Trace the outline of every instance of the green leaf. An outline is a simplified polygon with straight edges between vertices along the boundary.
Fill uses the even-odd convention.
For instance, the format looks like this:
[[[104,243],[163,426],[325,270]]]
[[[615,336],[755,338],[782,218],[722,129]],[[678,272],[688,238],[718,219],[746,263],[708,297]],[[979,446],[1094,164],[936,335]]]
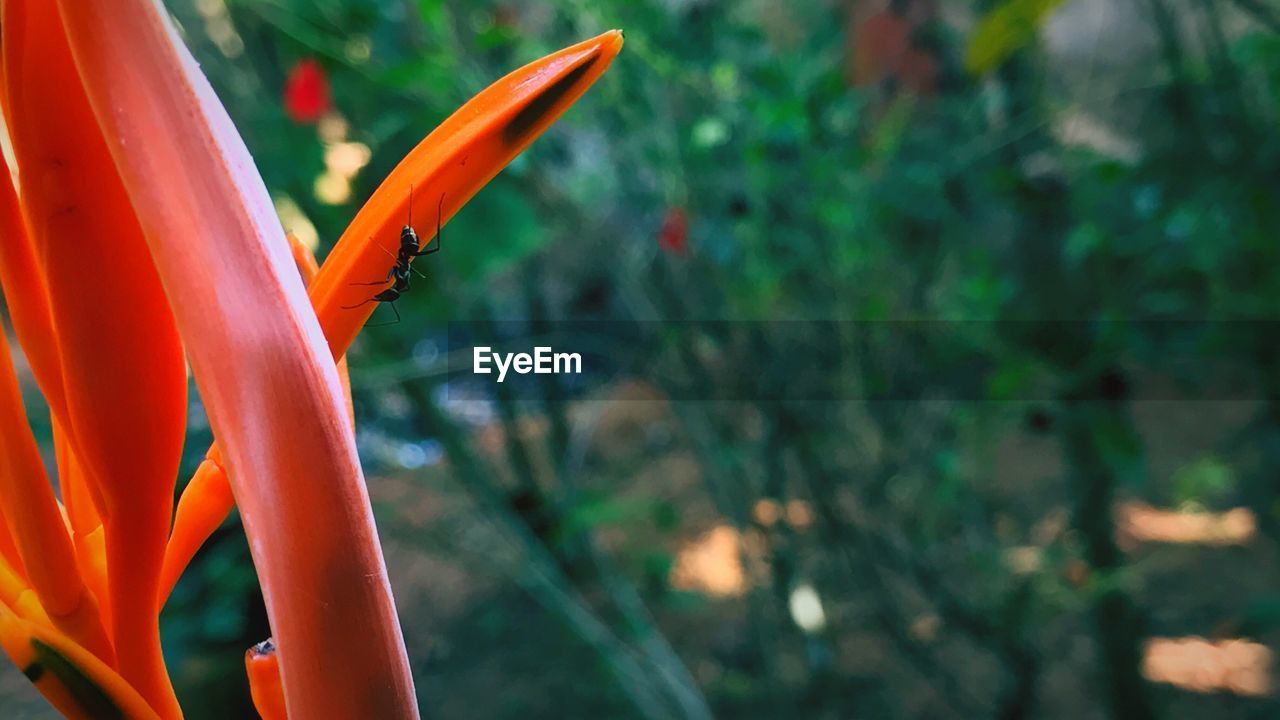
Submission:
[[[1105,237],[1101,229],[1095,223],[1086,223],[1073,229],[1067,237],[1063,251],[1064,258],[1068,266],[1078,268],[1085,260],[1105,243]]]
[[[1061,4],[1064,0],[1011,0],[995,7],[979,20],[970,38],[965,57],[965,68],[973,75],[978,76],[986,74],[1000,65],[1014,53],[1032,42],[1051,11]]]
[[[575,506],[566,516],[564,531],[571,535],[603,525],[620,525],[649,515],[653,508],[653,502],[646,500],[609,498],[583,501]]]
[[[1180,505],[1200,505],[1206,501],[1221,497],[1231,492],[1236,484],[1235,474],[1232,468],[1220,459],[1213,456],[1205,456],[1179,469],[1174,473],[1173,482],[1176,502]]]

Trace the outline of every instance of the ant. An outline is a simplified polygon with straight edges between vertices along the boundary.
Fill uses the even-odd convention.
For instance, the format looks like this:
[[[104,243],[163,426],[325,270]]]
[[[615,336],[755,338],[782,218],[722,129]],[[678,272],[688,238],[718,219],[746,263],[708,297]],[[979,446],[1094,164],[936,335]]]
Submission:
[[[395,264],[389,269],[386,277],[382,280],[365,283],[352,283],[352,285],[367,286],[383,285],[387,283],[392,284],[363,302],[350,306],[344,306],[344,309],[355,309],[371,302],[389,303],[396,317],[394,324],[401,320],[395,304],[402,294],[410,289],[410,271],[424,278],[426,277],[410,266],[415,258],[435,253],[441,249],[441,229],[440,225],[444,195],[442,194],[438,203],[437,226],[434,238],[435,246],[421,249],[420,239],[418,234],[412,226],[412,203],[413,189],[411,185],[410,192],[408,223],[403,226],[400,235],[400,246],[395,256],[380,246],[387,254],[395,258]]]

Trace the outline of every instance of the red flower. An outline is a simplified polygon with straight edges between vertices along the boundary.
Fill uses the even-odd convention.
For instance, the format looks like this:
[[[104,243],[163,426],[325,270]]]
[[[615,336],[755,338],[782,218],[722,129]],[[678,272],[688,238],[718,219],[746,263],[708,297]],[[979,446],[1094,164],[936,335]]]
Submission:
[[[658,234],[658,243],[661,249],[671,254],[684,254],[686,250],[688,223],[687,215],[684,209],[680,207],[675,207],[668,210]]]
[[[314,123],[332,107],[332,102],[328,78],[322,67],[314,59],[305,59],[296,63],[290,71],[284,91],[284,104],[287,115],[296,123]]]

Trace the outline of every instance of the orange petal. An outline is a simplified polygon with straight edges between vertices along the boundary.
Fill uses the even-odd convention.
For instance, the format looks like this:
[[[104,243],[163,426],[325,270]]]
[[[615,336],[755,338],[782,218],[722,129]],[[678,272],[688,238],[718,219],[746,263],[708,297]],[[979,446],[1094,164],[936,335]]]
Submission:
[[[96,720],[102,718],[126,718],[130,720],[150,720],[159,718],[133,687],[99,659],[57,631],[20,617],[7,604],[0,604],[0,646],[54,707],[65,717],[74,720]]]
[[[158,584],[185,428],[187,379],[182,351],[165,295],[132,205],[87,98],[54,3],[8,0],[4,3],[3,44],[11,131],[21,179],[19,189],[32,240],[44,270],[61,356],[68,419],[78,455],[103,497],[114,638],[120,672],[166,717],[179,714],[160,651]],[[85,272],[85,258],[93,258],[93,272]]]
[[[4,512],[0,512],[0,557],[13,571],[16,576],[21,578],[25,581],[26,571],[22,563],[21,556],[16,545],[13,532],[4,516]],[[0,473],[5,471],[0,467]]]
[[[0,281],[14,330],[53,415],[61,423],[67,423],[60,356],[43,273],[27,232],[16,192],[6,165],[0,169]]]
[[[269,639],[247,650],[245,656],[246,671],[254,704],[262,720],[287,720],[283,690],[281,686],[278,660],[273,640]]]
[[[58,480],[63,502],[66,507],[72,531],[75,536],[82,536],[94,531],[103,524],[97,508],[97,500],[92,497],[84,469],[75,453],[67,434],[55,421],[53,431],[58,473]]]
[[[52,622],[45,611],[32,590],[7,561],[0,559],[0,603],[14,610],[19,616],[48,627],[52,627]]]
[[[77,562],[86,585],[96,598],[104,624],[110,625],[109,596],[105,570],[105,533],[102,520],[97,508],[104,501],[95,497],[90,486],[90,481],[74,451],[67,434],[55,420],[53,430],[58,471],[58,480],[71,531]]]
[[[304,244],[292,233],[288,233],[287,237],[296,266],[305,286],[309,287],[319,273],[319,266],[314,255],[308,247]],[[347,362],[345,356],[337,358],[337,368],[345,399],[349,418],[353,428],[355,424],[354,410]]]
[[[222,523],[234,507],[234,500],[229,481],[219,459],[215,444],[184,489],[179,500],[172,531],[166,550],[161,581],[161,598],[167,598],[191,560],[202,545]],[[287,236],[294,261],[304,285],[308,285],[320,270],[312,252],[290,232]],[[354,413],[347,362],[345,356],[336,363],[350,422],[354,429]]]
[[[0,514],[0,560],[13,576],[26,584],[25,569],[21,567],[21,560],[11,533],[4,518]]]
[[[308,247],[291,232],[287,232],[286,236],[295,265],[304,285],[308,287],[319,271],[319,266],[314,255]]]
[[[227,517],[234,505],[233,493],[224,468],[211,457],[206,457],[183,491],[178,503],[172,532],[167,545],[161,579],[161,598],[167,598],[181,575],[200,547]],[[211,448],[210,456],[214,454]]]
[[[336,370],[265,189],[239,136],[159,4],[149,0],[59,0],[81,73],[165,285],[240,508],[278,646],[281,677],[290,715],[299,718],[417,718],[412,681]]]
[[[106,549],[105,528],[101,526],[86,535],[75,537],[75,547],[77,560],[82,578],[93,595],[99,599],[99,611],[106,624],[110,627],[111,612],[108,576],[106,562]]]
[[[409,212],[410,188],[414,188],[412,215],[420,221],[419,229],[436,228],[438,206],[441,225],[537,137],[593,84],[622,48],[622,34],[615,30],[572,46],[520,68],[489,86],[449,117],[400,162],[362,208],[325,261],[309,293],[334,356],[342,356],[376,305],[371,303],[349,310],[368,298],[367,288],[351,286],[352,282],[385,276],[393,261],[379,242],[396,237]],[[424,239],[432,233],[422,232]]]
[[[28,580],[56,625],[95,654],[110,662],[113,655],[93,597],[87,590],[79,574],[72,543],[34,438],[29,427],[3,327],[0,325],[0,504],[26,569]]]

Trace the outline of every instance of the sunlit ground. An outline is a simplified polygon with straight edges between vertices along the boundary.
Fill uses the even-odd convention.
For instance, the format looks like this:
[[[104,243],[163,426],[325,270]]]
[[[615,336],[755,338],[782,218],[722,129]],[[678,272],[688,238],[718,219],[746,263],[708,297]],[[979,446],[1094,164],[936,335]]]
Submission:
[[[1253,540],[1257,533],[1257,523],[1253,513],[1245,508],[1236,508],[1223,512],[1159,509],[1139,502],[1128,502],[1117,505],[1116,516],[1119,536],[1138,542],[1152,542],[1215,545],[1243,545]]]
[[[1153,638],[1145,644],[1142,670],[1144,675],[1149,681],[1166,683],[1195,692],[1227,692],[1249,696],[1262,696],[1271,693],[1273,685],[1272,680],[1273,652],[1264,645],[1240,639],[1233,639],[1213,641],[1198,637],[1179,638]]]
[[[730,525],[722,524],[687,543],[679,550],[670,577],[672,587],[679,590],[697,592],[713,597],[737,597],[742,595],[749,585],[749,574],[743,568],[743,552],[753,562],[762,558],[765,552],[764,542],[755,530],[742,534]],[[783,522],[794,531],[801,532],[810,528],[814,521],[812,508],[806,501],[794,499],[783,503],[770,499],[761,499],[753,506],[753,519],[763,528],[772,528]],[[810,605],[805,594],[801,593],[799,602],[803,609]]]
[[[720,525],[688,544],[679,551],[671,573],[671,583],[674,588],[686,591],[696,591],[715,597],[735,597],[741,595],[748,585],[741,557],[740,534],[729,525]]]

